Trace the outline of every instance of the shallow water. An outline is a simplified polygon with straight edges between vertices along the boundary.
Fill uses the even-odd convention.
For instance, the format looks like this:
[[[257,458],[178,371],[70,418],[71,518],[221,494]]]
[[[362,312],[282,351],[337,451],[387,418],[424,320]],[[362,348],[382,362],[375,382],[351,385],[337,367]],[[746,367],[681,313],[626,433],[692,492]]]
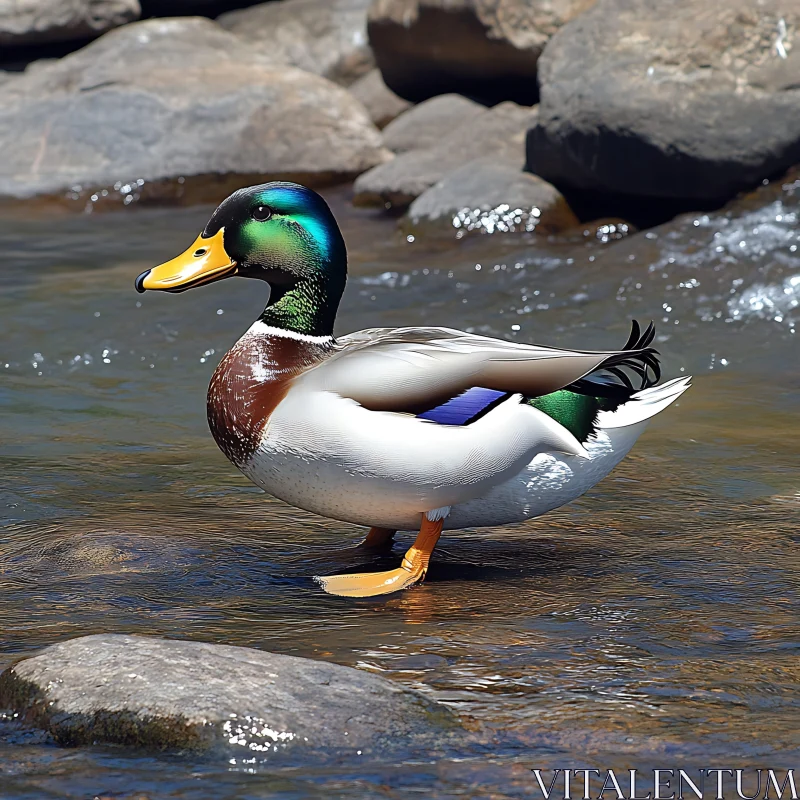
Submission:
[[[0,219],[2,341],[0,347],[0,666],[53,641],[94,632],[144,633],[258,647],[357,666],[423,690],[471,719],[483,743],[427,762],[410,753],[393,760],[288,768],[277,762],[231,762],[100,748],[62,751],[40,736],[0,721],[0,798],[162,797],[185,798],[408,797],[540,797],[530,769],[722,766],[796,767],[800,636],[798,589],[800,359],[796,324],[800,323],[800,181],[769,185],[719,212],[684,216],[661,227],[617,240],[592,225],[556,240],[527,235],[419,236],[411,242],[389,221],[349,207],[344,191],[329,195],[351,249],[351,278],[338,321],[340,332],[373,325],[438,324],[559,346],[614,347],[626,340],[630,318],[656,319],[665,375],[695,374],[694,388],[654,421],[632,453],[612,475],[573,505],[521,526],[450,533],[443,539],[425,584],[392,597],[357,601],[326,596],[309,576],[363,566],[386,568],[398,562],[405,537],[390,558],[363,559],[340,552],[364,532],[289,507],[255,490],[220,454],[205,428],[205,388],[218,359],[263,308],[267,289],[237,279],[178,296],[134,293],[131,282],[138,272],[179,252],[198,234],[211,210],[131,210],[104,215]]]

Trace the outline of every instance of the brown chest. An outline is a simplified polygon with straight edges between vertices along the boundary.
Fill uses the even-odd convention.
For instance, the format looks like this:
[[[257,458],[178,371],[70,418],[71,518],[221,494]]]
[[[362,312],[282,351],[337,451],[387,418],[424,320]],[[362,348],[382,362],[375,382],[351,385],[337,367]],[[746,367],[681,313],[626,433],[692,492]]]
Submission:
[[[212,376],[207,395],[207,413],[210,430],[221,451],[238,467],[246,463],[256,450],[271,414],[285,397],[295,378],[324,359],[329,350],[322,344],[287,337],[248,333],[226,354]]]

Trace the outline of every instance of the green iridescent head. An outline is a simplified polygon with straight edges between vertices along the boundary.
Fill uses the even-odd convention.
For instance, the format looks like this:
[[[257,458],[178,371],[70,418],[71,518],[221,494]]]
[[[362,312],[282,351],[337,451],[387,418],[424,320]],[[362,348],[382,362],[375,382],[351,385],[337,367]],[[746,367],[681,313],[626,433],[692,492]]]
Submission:
[[[136,281],[137,291],[154,290],[179,292],[235,275],[263,280],[271,286],[269,303],[261,319],[267,324],[310,335],[329,335],[346,281],[347,261],[345,244],[335,218],[323,198],[313,191],[297,184],[285,182],[272,182],[239,190],[223,201],[213,214],[200,237],[180,256],[141,274]]]
[[[203,238],[211,238],[222,228],[225,251],[238,264],[238,275],[262,279],[274,286],[287,286],[302,280],[319,279],[342,281],[346,278],[346,252],[344,242],[335,219],[324,199],[315,192],[300,185],[286,182],[272,182],[239,190],[226,199],[214,212],[203,233]]]

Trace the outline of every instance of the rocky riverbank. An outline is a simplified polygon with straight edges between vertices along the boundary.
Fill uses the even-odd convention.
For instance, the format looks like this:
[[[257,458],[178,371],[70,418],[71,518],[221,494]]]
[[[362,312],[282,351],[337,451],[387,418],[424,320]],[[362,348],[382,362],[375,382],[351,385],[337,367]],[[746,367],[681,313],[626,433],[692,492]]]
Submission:
[[[130,0],[37,1],[0,11],[0,144],[6,157],[0,162],[0,200],[47,202],[81,210],[151,201],[174,203],[217,202],[236,186],[271,179],[293,179],[316,187],[355,180],[354,202],[409,212],[409,222],[465,230],[464,220],[509,218],[512,224],[477,224],[477,230],[532,230],[527,221],[548,220],[547,231],[560,231],[583,219],[657,206],[656,219],[682,209],[711,208],[800,162],[800,48],[796,47],[800,0],[737,0],[721,5],[675,0],[667,16],[658,0],[501,0],[274,0],[267,2],[188,0],[159,5]],[[145,19],[159,12],[188,15]]]

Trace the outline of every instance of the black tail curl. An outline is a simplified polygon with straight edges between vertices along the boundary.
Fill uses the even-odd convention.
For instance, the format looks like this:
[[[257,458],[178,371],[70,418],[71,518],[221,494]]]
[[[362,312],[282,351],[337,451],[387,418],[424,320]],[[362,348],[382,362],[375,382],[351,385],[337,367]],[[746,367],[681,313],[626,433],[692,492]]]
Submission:
[[[631,395],[654,385],[660,380],[661,374],[658,351],[650,346],[655,336],[655,328],[652,320],[642,334],[638,321],[633,319],[631,333],[621,352],[607,358],[592,372],[564,388],[577,393],[607,399],[616,403],[623,403],[630,399]],[[634,378],[628,373],[634,373]]]

